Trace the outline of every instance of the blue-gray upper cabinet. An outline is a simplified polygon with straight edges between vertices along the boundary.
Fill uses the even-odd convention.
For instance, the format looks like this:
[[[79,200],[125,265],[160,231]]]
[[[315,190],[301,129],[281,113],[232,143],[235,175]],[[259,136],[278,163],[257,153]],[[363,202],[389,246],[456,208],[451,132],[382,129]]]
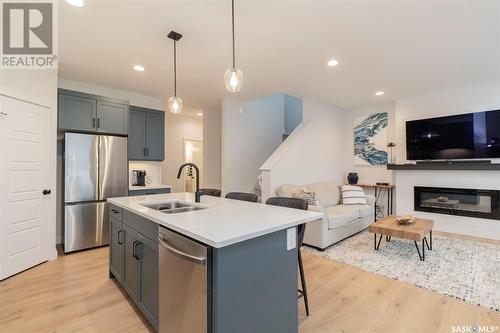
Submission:
[[[164,161],[165,130],[165,115],[163,111],[154,110],[131,106],[130,109],[129,147],[129,160],[141,160]]]
[[[94,131],[96,130],[97,114],[97,100],[88,97],[60,94],[58,96],[58,127],[62,129],[71,130]]]
[[[130,116],[129,143],[129,160],[146,160],[146,112],[130,107]]]
[[[164,112],[146,112],[146,135],[147,159],[151,160],[159,161],[164,160],[165,126],[165,116]]]
[[[58,128],[64,130],[71,130],[126,135],[128,134],[129,108],[128,102],[124,101],[120,101],[104,97],[78,92],[61,89],[59,89],[58,100]]]
[[[98,100],[97,103],[97,131],[103,133],[128,134],[129,105],[123,104],[108,101],[104,101]]]

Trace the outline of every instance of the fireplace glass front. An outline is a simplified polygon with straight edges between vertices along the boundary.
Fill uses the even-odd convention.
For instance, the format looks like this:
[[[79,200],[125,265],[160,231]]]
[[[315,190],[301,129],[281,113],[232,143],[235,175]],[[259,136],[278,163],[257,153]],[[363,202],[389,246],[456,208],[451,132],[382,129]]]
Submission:
[[[500,191],[496,190],[463,189],[453,188],[426,187],[414,187],[414,202],[416,211],[430,212],[453,215],[476,217],[490,219],[500,219],[499,195]]]

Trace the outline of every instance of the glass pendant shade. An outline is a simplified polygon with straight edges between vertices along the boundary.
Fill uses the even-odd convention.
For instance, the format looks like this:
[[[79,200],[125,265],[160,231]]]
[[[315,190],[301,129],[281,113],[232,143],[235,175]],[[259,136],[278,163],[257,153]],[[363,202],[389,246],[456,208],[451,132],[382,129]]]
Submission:
[[[176,96],[174,96],[169,98],[168,103],[169,109],[171,113],[177,114],[181,113],[183,103],[181,98]]]
[[[237,68],[234,67],[227,70],[226,71],[224,76],[225,80],[226,89],[230,92],[238,92],[241,90],[243,82],[243,75],[242,71]]]

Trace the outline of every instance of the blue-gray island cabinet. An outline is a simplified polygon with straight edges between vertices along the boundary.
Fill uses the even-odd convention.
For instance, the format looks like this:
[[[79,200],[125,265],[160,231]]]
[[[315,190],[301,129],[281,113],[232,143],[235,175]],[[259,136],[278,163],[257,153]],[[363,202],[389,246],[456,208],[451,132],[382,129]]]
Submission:
[[[296,226],[322,217],[322,213],[316,213],[212,197],[202,197],[201,203],[194,203],[194,196],[188,192],[137,197],[110,198],[110,276],[116,279],[156,330],[162,333],[173,332],[213,332],[222,333],[245,332],[298,332],[297,265]]]

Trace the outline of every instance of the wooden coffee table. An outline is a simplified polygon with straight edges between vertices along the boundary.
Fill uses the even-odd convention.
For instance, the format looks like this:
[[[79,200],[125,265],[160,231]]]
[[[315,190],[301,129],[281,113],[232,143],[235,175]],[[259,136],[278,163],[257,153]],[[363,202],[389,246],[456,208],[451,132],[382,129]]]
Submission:
[[[415,223],[408,225],[401,225],[396,220],[396,216],[388,216],[370,225],[368,229],[370,233],[374,233],[374,246],[375,250],[379,250],[380,243],[383,235],[387,236],[385,241],[389,242],[393,236],[395,237],[414,241],[421,262],[425,260],[425,246],[428,250],[432,250],[432,229],[435,221],[427,219],[415,218]],[[421,253],[417,241],[422,242],[422,251]],[[428,242],[426,236],[428,233],[429,235],[430,242]],[[380,234],[380,236],[377,243],[377,234]]]

